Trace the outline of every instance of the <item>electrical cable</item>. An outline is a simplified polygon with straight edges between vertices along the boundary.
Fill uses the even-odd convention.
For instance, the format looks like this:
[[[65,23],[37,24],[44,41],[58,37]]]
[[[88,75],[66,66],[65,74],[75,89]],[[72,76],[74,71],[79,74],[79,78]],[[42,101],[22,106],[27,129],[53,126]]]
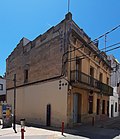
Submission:
[[[119,25],[115,27],[109,31],[98,37],[99,38],[94,39],[94,41],[96,41],[101,38],[110,33],[114,31],[120,27],[120,23]]]
[[[105,51],[103,52],[107,52],[120,48],[120,46],[113,48]]]
[[[109,46],[108,46],[105,48],[99,49],[102,50],[103,50],[114,46],[120,44],[120,42],[114,44]]]

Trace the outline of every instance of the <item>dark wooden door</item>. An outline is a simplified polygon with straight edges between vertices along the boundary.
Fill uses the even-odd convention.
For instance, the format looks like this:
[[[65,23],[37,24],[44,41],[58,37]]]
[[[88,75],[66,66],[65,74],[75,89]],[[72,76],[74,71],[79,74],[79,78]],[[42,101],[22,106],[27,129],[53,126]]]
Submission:
[[[47,126],[51,126],[51,105],[49,103],[47,106],[46,119],[46,124]]]

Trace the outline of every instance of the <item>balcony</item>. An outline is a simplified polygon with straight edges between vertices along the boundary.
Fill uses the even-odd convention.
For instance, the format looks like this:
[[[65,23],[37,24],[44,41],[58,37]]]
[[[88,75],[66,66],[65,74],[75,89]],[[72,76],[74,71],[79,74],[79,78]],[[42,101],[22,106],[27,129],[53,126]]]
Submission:
[[[104,94],[111,96],[113,95],[113,88],[109,86],[108,85],[103,83],[88,75],[82,72],[76,70],[72,70],[74,71],[71,71],[71,83],[75,83],[73,84],[78,83],[80,83],[86,85],[87,87],[97,89]]]

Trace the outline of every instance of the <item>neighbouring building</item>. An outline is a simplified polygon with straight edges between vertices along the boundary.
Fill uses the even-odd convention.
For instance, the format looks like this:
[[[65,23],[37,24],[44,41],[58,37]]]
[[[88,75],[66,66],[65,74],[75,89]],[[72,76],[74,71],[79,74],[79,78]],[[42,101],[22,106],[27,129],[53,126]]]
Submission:
[[[7,102],[6,101],[6,79],[4,79],[1,75],[0,78],[0,104]]]
[[[109,55],[108,58],[109,61],[110,59],[112,69],[113,69],[111,73],[111,78],[110,82],[111,86],[116,87],[117,85],[120,81],[120,64],[118,60],[112,55]]]
[[[110,119],[112,117],[117,117],[119,114],[118,109],[119,111],[118,98],[119,98],[118,95],[118,88],[117,87],[113,87],[113,96],[110,96],[109,105],[110,103],[109,108],[109,115]]]
[[[0,118],[2,118],[2,104],[5,103],[6,103],[6,79],[1,76],[0,77]]]
[[[110,110],[109,114],[110,112],[110,117],[115,117],[119,115],[118,112],[120,113],[120,64],[118,60],[112,55],[109,55],[108,58],[109,61],[110,59],[112,69],[111,73],[110,84],[114,89],[113,96],[110,96]]]
[[[96,121],[108,116],[109,112],[109,96],[112,95],[113,91],[112,87],[109,86],[110,80],[110,76],[111,68],[110,63],[107,59],[107,55],[99,50],[97,42],[92,42],[88,35],[72,20],[72,14],[68,13],[63,21],[62,21],[57,25],[51,28],[46,32],[42,35],[39,36],[32,41],[25,38],[23,38],[14,50],[9,56],[6,61],[6,78],[11,79],[16,75],[16,114],[18,122],[22,118],[26,118],[26,122],[31,123],[45,125],[50,126],[61,126],[61,122],[64,120],[65,126],[71,126],[78,123],[91,123],[94,116]],[[14,82],[7,79],[7,102],[13,106],[14,98]]]

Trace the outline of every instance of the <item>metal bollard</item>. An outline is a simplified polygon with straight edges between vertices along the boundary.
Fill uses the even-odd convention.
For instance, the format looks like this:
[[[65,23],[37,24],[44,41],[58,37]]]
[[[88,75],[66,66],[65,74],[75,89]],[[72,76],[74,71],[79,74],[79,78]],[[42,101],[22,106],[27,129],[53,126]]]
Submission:
[[[21,125],[21,139],[24,139],[25,125],[25,119],[21,119],[20,121]]]
[[[23,129],[21,129],[21,139],[24,139],[24,134],[25,130]]]
[[[64,122],[62,122],[62,129],[61,130],[63,136],[64,130]]]

